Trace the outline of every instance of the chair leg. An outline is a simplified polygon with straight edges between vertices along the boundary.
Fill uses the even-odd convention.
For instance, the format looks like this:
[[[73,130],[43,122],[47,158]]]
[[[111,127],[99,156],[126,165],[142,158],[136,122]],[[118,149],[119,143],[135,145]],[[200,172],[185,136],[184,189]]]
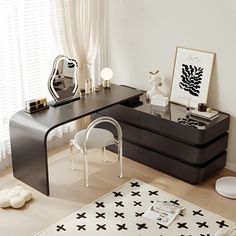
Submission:
[[[72,152],[73,152],[73,148],[74,144],[73,145],[73,141],[72,139],[69,143],[70,153],[71,151],[70,163],[70,167],[73,171],[74,169],[74,162]]]
[[[122,145],[120,144],[118,144],[118,154],[119,168],[120,173],[119,177],[122,178],[123,178],[123,164],[122,149]]]
[[[103,158],[103,162],[106,162],[106,158],[105,154],[106,150],[106,147],[103,147],[102,150]]]
[[[89,186],[88,181],[88,169],[87,154],[87,150],[85,151],[83,151],[83,155],[84,167],[84,182],[86,187]]]

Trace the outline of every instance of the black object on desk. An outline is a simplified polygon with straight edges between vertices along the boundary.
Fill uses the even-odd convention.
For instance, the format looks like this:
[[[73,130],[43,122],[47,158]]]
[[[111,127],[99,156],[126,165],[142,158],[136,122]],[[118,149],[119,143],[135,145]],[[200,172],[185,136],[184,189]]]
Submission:
[[[49,196],[48,164],[47,155],[47,137],[49,132],[53,129],[59,126],[91,114],[105,108],[111,107],[111,106],[137,98],[138,99],[142,92],[117,85],[112,85],[111,89],[101,89],[97,92],[83,97],[79,100],[74,101],[69,103],[54,107],[50,106],[49,109],[33,114],[28,114],[23,111],[20,111],[16,113],[11,117],[9,126],[12,158],[13,172],[14,177],[20,180],[41,192]]]

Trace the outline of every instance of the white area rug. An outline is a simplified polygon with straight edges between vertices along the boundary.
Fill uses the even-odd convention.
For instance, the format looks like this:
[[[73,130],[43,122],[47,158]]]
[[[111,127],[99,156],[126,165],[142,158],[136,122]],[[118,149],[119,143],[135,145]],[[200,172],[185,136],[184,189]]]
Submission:
[[[87,205],[76,212],[56,223],[37,235],[44,236],[77,235],[107,235],[114,236],[118,235],[139,236],[153,236],[213,236],[218,230],[223,229],[235,224],[235,223],[179,198],[176,197],[148,184],[136,179],[132,179],[127,183],[104,196],[94,202]],[[167,227],[162,226],[154,221],[144,218],[143,214],[155,200],[169,201],[175,204],[184,206],[186,209]]]

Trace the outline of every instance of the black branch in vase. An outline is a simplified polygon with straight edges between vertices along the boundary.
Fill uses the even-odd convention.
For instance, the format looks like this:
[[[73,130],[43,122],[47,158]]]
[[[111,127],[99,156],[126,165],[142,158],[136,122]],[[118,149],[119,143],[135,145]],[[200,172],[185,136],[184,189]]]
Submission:
[[[198,67],[191,65],[182,64],[182,74],[181,76],[182,80],[183,81],[179,82],[179,87],[190,93],[191,95],[195,96],[199,96],[200,92],[200,86],[202,81],[203,69],[202,67]]]

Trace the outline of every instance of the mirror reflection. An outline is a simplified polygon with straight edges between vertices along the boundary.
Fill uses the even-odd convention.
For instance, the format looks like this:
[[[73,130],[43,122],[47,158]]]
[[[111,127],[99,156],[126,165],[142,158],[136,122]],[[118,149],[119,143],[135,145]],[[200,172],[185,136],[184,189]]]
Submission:
[[[55,104],[59,104],[72,100],[80,98],[77,94],[78,89],[77,76],[78,63],[75,59],[71,59],[66,57],[62,55],[60,55],[55,58],[52,71],[48,81],[48,87],[51,94],[55,101]]]

